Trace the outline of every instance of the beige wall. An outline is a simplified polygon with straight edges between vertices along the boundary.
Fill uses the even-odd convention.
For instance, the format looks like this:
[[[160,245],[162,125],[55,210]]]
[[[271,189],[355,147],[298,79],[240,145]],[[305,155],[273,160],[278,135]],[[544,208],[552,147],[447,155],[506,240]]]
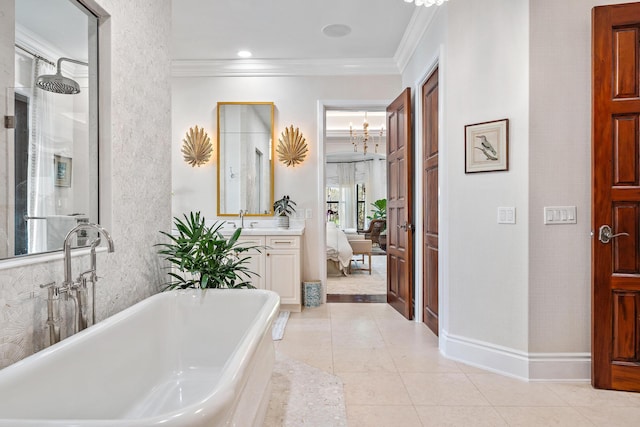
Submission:
[[[171,0],[151,0],[131,2],[124,0],[96,0],[87,2],[105,10],[110,16],[101,26],[102,36],[107,38],[101,46],[102,113],[101,134],[101,222],[113,234],[116,250],[113,254],[99,254],[98,261],[97,316],[99,321],[158,291],[160,282],[165,280],[153,244],[159,240],[159,230],[170,230],[171,206],[170,194],[171,174],[170,52]],[[38,284],[63,280],[62,261],[37,262],[38,258],[32,258],[35,262],[29,265],[8,268],[8,261],[0,261],[0,368],[43,348],[45,344],[44,324],[46,313],[45,294],[39,288]],[[87,263],[86,259],[73,261],[75,275]]]
[[[180,153],[181,142],[189,128],[197,125],[204,128],[215,142],[216,128],[215,108],[218,101],[271,101],[275,103],[275,133],[276,141],[284,129],[292,124],[303,132],[309,146],[309,152],[304,162],[293,169],[275,161],[275,199],[287,194],[297,203],[297,211],[304,213],[305,209],[312,209],[313,218],[307,221],[304,238],[302,280],[325,280],[320,275],[321,263],[325,262],[325,254],[318,251],[324,230],[318,228],[318,215],[324,216],[324,202],[320,207],[317,202],[324,197],[319,193],[318,148],[317,115],[318,100],[392,100],[401,91],[400,76],[312,76],[284,77],[193,77],[173,79],[172,111],[173,117],[173,153]],[[199,168],[193,168],[183,161],[180,154],[173,155],[173,216],[179,216],[190,211],[201,211],[207,220],[216,219],[216,175],[215,152],[213,161]]]
[[[440,71],[443,120],[440,131],[443,166],[441,173],[441,277],[440,311],[442,330],[454,340],[453,350],[467,350],[456,355],[477,364],[531,378],[588,378],[590,358],[591,249],[591,9],[597,5],[626,3],[614,0],[534,0],[459,0],[447,3],[434,18],[403,75],[404,84],[416,84],[436,57],[443,61]],[[463,166],[464,124],[509,117],[510,121],[510,172],[465,176]],[[544,206],[577,206],[578,220],[576,225],[552,226],[542,224]],[[496,226],[496,207],[516,206],[516,226]],[[441,339],[442,349],[447,352],[447,342]]]
[[[530,104],[531,108],[530,147],[530,214],[533,219],[530,228],[530,269],[529,288],[530,324],[530,350],[534,352],[590,352],[591,292],[591,39],[591,9],[598,5],[625,3],[629,1],[583,0],[536,0],[530,2],[531,24],[531,38],[530,59],[531,63]],[[574,205],[578,208],[578,224],[574,226],[546,226],[542,224],[543,206]]]
[[[449,333],[525,352],[528,345],[527,337],[528,209],[528,66],[528,2],[524,0],[488,0],[483,2],[469,1],[449,2],[445,73],[444,120],[447,138],[448,156],[444,163],[447,188],[448,205],[444,208],[449,224]],[[509,171],[503,172],[464,174],[464,125],[509,118]],[[497,224],[497,207],[510,206],[516,208],[516,225]]]

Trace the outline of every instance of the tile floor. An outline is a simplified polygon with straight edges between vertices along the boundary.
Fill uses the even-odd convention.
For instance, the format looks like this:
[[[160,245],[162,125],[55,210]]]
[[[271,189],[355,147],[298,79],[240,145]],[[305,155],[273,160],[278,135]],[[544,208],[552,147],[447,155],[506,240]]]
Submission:
[[[386,304],[363,304],[333,303],[291,314],[283,340],[275,343],[279,353],[335,375],[343,381],[348,427],[401,426],[405,427],[422,426],[640,426],[640,394],[595,390],[587,383],[529,383],[501,376],[446,359],[439,354],[436,337],[422,324],[407,321]],[[311,427],[332,427],[332,420],[324,424]]]

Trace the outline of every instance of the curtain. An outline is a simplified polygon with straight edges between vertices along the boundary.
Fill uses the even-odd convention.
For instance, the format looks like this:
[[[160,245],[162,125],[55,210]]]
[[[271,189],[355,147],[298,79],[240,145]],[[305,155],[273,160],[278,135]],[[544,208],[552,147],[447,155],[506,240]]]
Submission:
[[[30,121],[30,128],[28,178],[27,182],[28,192],[27,206],[28,216],[40,218],[55,214],[54,179],[54,157],[55,151],[53,134],[54,130],[53,109],[53,99],[55,95],[36,87],[35,82],[38,76],[44,74],[55,74],[55,68],[41,60],[33,59],[33,82],[31,92],[29,109]],[[40,219],[29,219],[28,224],[28,244],[30,253],[47,251],[47,227],[46,220]]]
[[[370,188],[367,193],[367,203],[372,203],[380,199],[387,199],[386,164],[386,159],[382,159],[377,159],[367,162],[369,169]]]
[[[355,163],[340,163],[337,165],[338,173],[338,180],[341,198],[339,206],[339,211],[340,225],[342,229],[356,229],[356,211],[355,207],[356,203],[355,172]]]
[[[363,183],[365,184],[366,191],[365,198],[365,221],[364,228],[367,229],[370,221],[367,217],[372,215],[371,211],[373,208],[372,204],[377,200],[387,198],[386,177],[386,159],[382,158],[383,159],[374,159],[364,163]]]

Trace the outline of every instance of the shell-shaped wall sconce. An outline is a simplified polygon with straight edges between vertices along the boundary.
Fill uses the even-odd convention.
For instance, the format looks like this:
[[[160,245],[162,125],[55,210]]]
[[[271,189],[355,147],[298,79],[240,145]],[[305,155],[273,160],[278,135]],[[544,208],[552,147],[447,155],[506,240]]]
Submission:
[[[285,128],[285,131],[281,135],[276,151],[278,154],[278,159],[286,165],[295,167],[298,164],[303,162],[308,151],[308,147],[305,138],[297,127],[294,132],[293,124],[289,128]]]
[[[183,145],[181,150],[184,156],[184,160],[193,167],[202,165],[209,161],[212,155],[213,147],[210,139],[207,133],[202,128],[200,129],[195,125],[195,130],[192,128],[186,133],[186,137],[183,141]]]

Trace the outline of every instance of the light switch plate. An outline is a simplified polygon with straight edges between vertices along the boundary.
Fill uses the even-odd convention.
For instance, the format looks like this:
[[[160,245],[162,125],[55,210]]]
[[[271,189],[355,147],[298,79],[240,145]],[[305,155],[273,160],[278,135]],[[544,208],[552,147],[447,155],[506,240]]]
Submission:
[[[498,224],[516,224],[516,207],[498,207],[498,215],[497,220]]]
[[[577,206],[552,206],[550,207],[544,207],[544,224],[546,225],[577,224]]]

